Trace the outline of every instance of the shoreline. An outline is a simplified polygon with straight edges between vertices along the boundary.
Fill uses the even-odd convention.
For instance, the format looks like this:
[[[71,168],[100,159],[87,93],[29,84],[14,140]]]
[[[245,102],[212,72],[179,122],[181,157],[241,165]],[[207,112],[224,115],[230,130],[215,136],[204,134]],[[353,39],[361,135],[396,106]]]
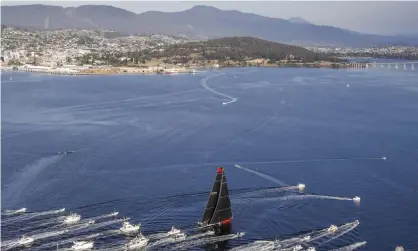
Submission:
[[[316,68],[340,69],[359,68],[368,68],[371,66],[366,63],[343,63],[321,62],[319,63],[298,63],[272,64],[250,65],[252,66],[244,65],[223,65],[215,67],[206,66],[192,67],[194,68],[188,67],[161,68],[153,67],[144,68],[136,67],[108,67],[92,68],[80,70],[75,70],[70,68],[60,67],[56,67],[52,68],[50,67],[20,66],[11,66],[1,67],[1,71],[14,72],[28,72],[52,75],[75,76],[113,75],[166,75],[189,74],[195,74],[200,71],[206,69],[240,68]]]

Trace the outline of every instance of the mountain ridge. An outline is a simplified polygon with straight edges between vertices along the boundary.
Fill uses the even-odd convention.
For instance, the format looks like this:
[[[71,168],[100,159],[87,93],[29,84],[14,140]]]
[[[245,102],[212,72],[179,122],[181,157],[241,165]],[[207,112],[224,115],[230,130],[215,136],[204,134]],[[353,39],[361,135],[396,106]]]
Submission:
[[[402,36],[383,36],[358,33],[330,26],[324,26],[301,22],[294,22],[285,19],[268,17],[232,10],[221,10],[212,6],[198,5],[184,11],[172,12],[150,11],[137,14],[127,10],[109,5],[83,5],[76,7],[67,7],[35,4],[31,5],[1,6],[2,24],[7,26],[34,27],[41,29],[62,29],[69,28],[84,29],[95,28],[106,29],[126,33],[157,33],[167,35],[182,36],[194,39],[205,39],[235,36],[251,36],[282,43],[305,45],[343,46],[358,47],[385,45],[418,45],[418,38]]]

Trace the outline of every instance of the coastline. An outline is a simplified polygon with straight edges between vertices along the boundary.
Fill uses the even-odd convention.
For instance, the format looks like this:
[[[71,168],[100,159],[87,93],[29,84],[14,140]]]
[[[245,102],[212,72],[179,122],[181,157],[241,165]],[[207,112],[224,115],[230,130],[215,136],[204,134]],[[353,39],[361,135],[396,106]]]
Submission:
[[[233,68],[250,67],[259,68],[257,67],[268,68],[328,68],[332,69],[351,68],[366,68],[370,67],[366,64],[332,63],[334,62],[316,62],[314,63],[290,63],[268,64],[267,63],[255,65],[246,65],[232,64],[191,67],[173,67],[169,68],[155,67],[106,67],[94,67],[83,69],[77,69],[65,67],[48,67],[24,65],[25,66],[2,66],[1,71],[27,72],[54,75],[81,76],[94,75],[154,75],[161,74],[165,75],[188,74],[194,74],[201,70],[206,69]]]

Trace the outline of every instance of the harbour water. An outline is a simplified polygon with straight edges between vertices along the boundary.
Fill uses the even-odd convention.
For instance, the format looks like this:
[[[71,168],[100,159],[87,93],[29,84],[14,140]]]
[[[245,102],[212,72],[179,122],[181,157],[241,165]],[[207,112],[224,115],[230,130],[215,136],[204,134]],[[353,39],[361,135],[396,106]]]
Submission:
[[[114,231],[120,226],[120,222],[86,230],[60,234],[59,218],[71,211],[82,215],[83,219],[119,212],[118,219],[102,217],[102,222],[114,221],[125,216],[135,223],[141,222],[143,235],[152,236],[173,226],[182,229],[192,229],[200,219],[218,166],[224,166],[231,195],[233,218],[232,232],[246,232],[245,236],[221,242],[200,241],[192,245],[172,244],[172,248],[219,250],[235,248],[259,240],[283,240],[328,227],[332,224],[339,225],[358,220],[361,225],[341,236],[323,243],[315,243],[317,250],[330,250],[367,240],[361,250],[393,250],[400,243],[408,250],[418,247],[418,73],[414,71],[379,69],[342,69],[238,68],[204,72],[195,75],[153,76],[60,76],[5,72],[1,77],[2,132],[1,173],[2,211],[26,207],[30,213],[66,208],[66,212],[13,220],[13,216],[2,216],[2,243],[10,241],[25,233],[39,233],[31,249],[38,250],[56,249],[56,243],[61,242],[64,248],[72,245],[64,240],[98,233],[102,238],[91,237],[98,249],[122,244],[125,239]],[[265,187],[293,186],[303,182],[307,186],[303,192],[291,191],[262,192]],[[358,205],[349,199],[355,196],[362,197]],[[73,150],[72,154],[57,154],[66,150]],[[246,200],[248,191],[252,197]]]

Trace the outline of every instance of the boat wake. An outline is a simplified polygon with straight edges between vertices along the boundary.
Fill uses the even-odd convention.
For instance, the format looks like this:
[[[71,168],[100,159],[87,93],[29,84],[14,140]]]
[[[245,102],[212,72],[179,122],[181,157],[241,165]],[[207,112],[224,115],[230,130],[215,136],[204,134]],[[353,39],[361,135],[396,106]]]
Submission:
[[[14,205],[20,197],[20,195],[33,180],[35,180],[36,176],[42,172],[46,168],[57,162],[63,158],[63,155],[55,155],[53,156],[45,157],[38,160],[33,163],[28,165],[24,167],[21,171],[14,174],[11,181],[10,181],[8,186],[6,186],[6,190],[4,194],[4,201],[7,201],[9,205]]]
[[[228,101],[225,101],[221,104],[225,105],[236,102],[239,99],[230,96],[223,93],[218,92],[211,88],[207,85],[207,81],[212,78],[223,75],[224,74],[215,74],[217,75],[213,75],[203,78],[200,83],[201,83],[201,86],[208,91],[213,93],[217,95],[228,99]]]
[[[65,208],[61,208],[63,209],[44,211],[45,212],[40,212],[26,213],[22,215],[13,217],[11,218],[3,219],[2,221],[2,225],[6,225],[18,222],[23,221],[29,220],[33,218],[38,217],[50,215],[57,214],[61,213],[65,211]]]
[[[364,241],[363,242],[359,242],[355,243],[354,244],[339,248],[331,250],[332,251],[351,251],[356,249],[360,247],[365,245],[368,242]]]
[[[238,238],[243,236],[243,234],[239,233],[235,234],[231,234],[219,236],[209,237],[196,240],[189,241],[178,244],[171,248],[170,250],[189,249],[193,247],[208,244],[230,240]]]
[[[246,171],[254,174],[265,179],[273,182],[281,186],[290,186],[284,182],[273,177],[269,175],[244,167],[243,167],[239,165],[234,165],[235,167]]]

